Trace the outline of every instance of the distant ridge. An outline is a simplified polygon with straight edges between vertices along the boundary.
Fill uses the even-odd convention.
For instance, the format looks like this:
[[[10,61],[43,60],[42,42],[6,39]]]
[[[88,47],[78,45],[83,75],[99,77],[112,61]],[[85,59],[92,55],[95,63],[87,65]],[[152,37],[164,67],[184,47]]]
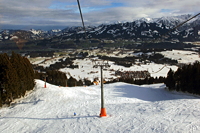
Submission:
[[[192,17],[194,15],[188,14],[184,15],[174,16],[160,17],[162,18],[143,18],[136,20],[132,22],[119,22],[111,24],[102,24],[98,26],[87,26],[86,29],[87,34],[87,38],[92,39],[90,38],[101,39],[132,39],[137,40],[138,38],[147,39],[154,39],[159,38],[164,34],[166,34],[169,30]],[[27,32],[28,36],[24,35],[26,39],[30,40],[34,40],[47,38],[48,39],[56,37],[56,38],[63,39],[75,39],[79,38],[79,39],[83,38],[84,39],[85,37],[83,28],[79,26],[75,26],[71,27],[67,27],[63,30],[59,29],[49,30],[51,31],[36,30],[32,29],[28,31],[23,31],[24,33]],[[200,16],[197,16],[197,17],[188,22],[175,30],[167,34],[169,38],[167,39],[177,39],[181,41],[190,41],[199,40],[200,36]],[[1,30],[0,33],[0,41],[4,41],[9,40],[13,37],[16,32],[23,32],[20,30]]]

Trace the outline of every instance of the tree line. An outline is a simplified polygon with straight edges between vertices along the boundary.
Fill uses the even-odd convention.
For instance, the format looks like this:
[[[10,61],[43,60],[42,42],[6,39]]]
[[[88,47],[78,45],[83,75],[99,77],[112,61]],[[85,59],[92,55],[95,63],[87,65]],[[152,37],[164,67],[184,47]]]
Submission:
[[[28,91],[33,89],[35,84],[34,81],[34,75],[35,77],[34,71],[31,64],[27,58],[20,56],[20,55],[13,52],[11,56],[8,56],[5,52],[4,54],[0,54],[0,107],[4,104],[10,104],[13,100],[14,99],[22,97],[25,95],[26,91]]]
[[[175,72],[170,69],[167,75],[167,77],[165,81],[165,83],[169,90],[174,90],[184,92],[193,93],[191,94],[196,94],[200,95],[200,62],[196,61],[196,62],[192,64],[186,65],[183,66],[178,68],[176,72]]]
[[[105,82],[108,84],[109,83],[119,82],[123,82],[133,84],[139,85],[148,84],[163,83],[165,82],[165,77],[159,76],[161,77],[157,77],[153,78],[155,77],[151,77],[141,78],[135,79],[131,77],[121,77],[117,79],[114,79],[113,81],[109,81]]]
[[[68,79],[65,73],[63,72],[61,72],[57,70],[48,70],[48,69],[44,72],[40,72],[36,71],[35,74],[35,78],[37,79],[46,80],[47,83],[48,81],[48,83],[60,86],[68,87],[81,86],[85,85],[88,86],[93,84],[90,80],[86,79],[86,78],[82,80],[81,79],[79,80],[76,79],[71,76]]]
[[[147,84],[161,83],[165,83],[168,90],[173,91],[173,90],[177,91],[186,92],[188,93],[200,95],[200,62],[197,61],[192,64],[184,65],[183,66],[178,68],[177,71],[172,71],[174,70],[170,69],[167,75],[167,77],[157,77],[159,78],[148,77],[141,79],[135,79],[131,77],[121,77],[112,81],[106,82],[108,83],[119,82],[123,82],[140,85]]]
[[[60,86],[70,86],[68,87],[77,86],[81,86],[85,85],[89,86],[93,83],[89,80],[88,79],[78,80],[78,82],[75,78],[71,77],[68,79],[65,73],[61,72],[57,70],[47,70],[43,73],[44,72],[39,72],[34,70],[32,65],[27,58],[13,52],[12,52],[11,56],[8,56],[5,52],[4,54],[0,54],[0,107],[5,104],[9,105],[13,100],[17,98],[24,97],[26,91],[32,90],[33,89],[35,84],[34,79],[39,79],[44,80],[44,79],[46,75],[46,81],[49,83]]]

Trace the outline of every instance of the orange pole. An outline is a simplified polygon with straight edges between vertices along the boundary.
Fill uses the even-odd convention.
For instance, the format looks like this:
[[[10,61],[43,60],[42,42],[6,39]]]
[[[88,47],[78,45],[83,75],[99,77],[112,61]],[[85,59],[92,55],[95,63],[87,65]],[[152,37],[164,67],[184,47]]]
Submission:
[[[46,79],[47,75],[45,75],[44,80],[45,81],[44,88],[46,88]]]
[[[46,79],[45,81],[44,88],[46,88]]]
[[[106,112],[106,108],[101,108],[100,117],[106,117],[107,116]]]

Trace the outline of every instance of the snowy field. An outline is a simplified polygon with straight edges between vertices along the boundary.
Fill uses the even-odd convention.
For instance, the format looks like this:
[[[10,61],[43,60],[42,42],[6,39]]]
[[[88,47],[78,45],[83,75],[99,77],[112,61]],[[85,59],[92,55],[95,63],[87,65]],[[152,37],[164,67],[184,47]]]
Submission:
[[[36,80],[36,85],[33,91],[29,93],[26,97],[17,101],[10,107],[5,107],[0,109],[0,127],[1,133],[173,133],[200,133],[200,102],[199,97],[190,96],[190,95],[166,91],[163,84],[159,84],[138,86],[119,82],[120,83],[106,84],[104,85],[105,95],[105,105],[108,117],[99,117],[101,103],[100,102],[100,86],[76,87],[60,87],[48,84],[47,83],[47,88],[44,88],[44,82],[40,80]],[[75,111],[76,116],[73,115]]]
[[[171,51],[167,51],[159,52],[162,54],[166,57],[172,59],[174,59],[178,61],[178,63],[186,63],[184,64],[192,63],[196,61],[200,61],[200,57],[198,53],[193,51],[189,51],[177,50],[173,50]]]
[[[117,65],[114,62],[108,61],[110,67],[106,69],[103,71],[104,75],[103,74],[105,81],[111,80],[117,78],[114,74],[116,73],[114,72],[119,70],[122,71],[149,71],[150,75],[155,78],[156,77],[166,77],[168,72],[170,68],[175,71],[176,71],[178,67],[173,65],[173,66],[166,64],[158,64],[151,62],[153,63],[144,64],[140,62],[137,62],[141,65],[134,65],[130,67],[125,67]],[[67,68],[63,68],[59,70],[65,73],[66,73],[68,78],[71,76],[77,79],[78,80],[82,79],[87,78],[92,81],[93,81],[94,78],[99,78],[100,80],[100,68],[93,68],[94,64],[95,66],[95,61],[93,61],[97,58],[86,58],[82,60],[78,59],[74,61],[74,65],[78,65],[80,67],[75,69]],[[197,52],[193,51],[174,50],[170,51],[157,52],[164,55],[165,57],[176,60],[180,63],[188,64],[196,61],[200,61],[199,55]],[[32,64],[36,64],[40,66],[47,67],[59,61],[59,59],[64,59],[70,56],[57,56],[53,58],[46,57],[48,58],[42,57],[32,58],[28,58]],[[97,55],[97,54],[110,56],[111,57],[124,57],[132,55],[134,55],[133,51],[127,51],[122,54],[120,50],[116,50],[111,52],[109,51],[101,51],[98,49],[96,50],[89,51],[90,56],[91,55]],[[142,54],[141,51],[140,54]]]
[[[106,81],[117,78],[115,75],[115,71],[119,71],[118,70],[123,72],[124,71],[149,71],[150,75],[153,77],[157,77],[161,76],[166,77],[168,72],[170,69],[170,68],[175,71],[176,71],[178,67],[176,66],[172,66],[160,64],[151,63],[147,64],[139,65],[134,65],[130,67],[127,67],[116,65],[114,62],[108,61],[108,63],[110,66],[109,68],[105,68],[103,72],[103,76]],[[67,78],[71,76],[79,80],[80,79],[88,78],[89,79],[92,81],[93,81],[93,79],[98,77],[100,80],[100,68],[93,68],[93,67],[95,64],[91,59],[87,58],[83,60],[78,59],[74,61],[74,62],[75,65],[79,65],[79,68],[73,68],[75,69],[68,68],[64,68],[59,70],[67,74]]]

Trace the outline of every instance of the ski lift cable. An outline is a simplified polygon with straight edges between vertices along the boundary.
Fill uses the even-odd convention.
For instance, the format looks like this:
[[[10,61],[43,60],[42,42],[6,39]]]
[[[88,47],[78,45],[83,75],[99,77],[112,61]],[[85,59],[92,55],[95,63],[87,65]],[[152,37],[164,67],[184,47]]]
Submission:
[[[181,23],[176,26],[163,35],[162,34],[161,38],[166,35],[166,34],[179,27],[191,20],[199,15],[200,15],[200,13],[196,14],[196,15]],[[83,28],[85,32],[85,38],[87,38],[86,34],[86,30],[83,17],[80,4],[79,0],[77,0],[78,5],[79,9],[82,22]],[[152,74],[157,73],[163,69],[163,68],[167,66],[165,64],[161,69],[156,72],[150,74]]]
[[[181,26],[191,20],[199,15],[200,15],[200,13],[199,13],[194,16],[183,22],[179,24],[173,28],[169,31],[166,33],[170,32],[175,29]]]
[[[168,33],[172,31],[186,23],[196,17],[200,15],[200,13],[196,14],[196,15],[181,23],[176,26],[163,35],[161,36],[161,40],[162,38],[163,37]],[[166,63],[162,68],[157,71],[158,72],[151,73],[149,74],[154,74],[159,72],[165,67],[169,69],[166,65]]]
[[[166,35],[168,33],[181,26],[194,18],[200,15],[200,13],[196,14],[196,15],[181,23],[176,26],[163,35],[161,37],[162,40],[162,37]],[[79,9],[82,22],[83,28],[85,32],[85,37],[87,38],[86,34],[86,30],[83,17],[80,4],[79,0],[77,0],[78,5]]]
[[[169,33],[181,26],[191,20],[200,15],[200,13],[197,14],[183,22],[177,25],[162,35],[153,41],[149,41],[149,43],[151,43],[155,42],[159,39],[161,39]],[[146,44],[148,41],[145,41]]]
[[[159,72],[167,66],[165,65],[157,71],[152,73],[148,72],[151,74],[154,74]]]
[[[83,17],[80,4],[79,0],[77,0],[78,5],[79,9],[82,22],[83,27],[85,34],[85,38],[87,38],[86,34],[86,30]]]

